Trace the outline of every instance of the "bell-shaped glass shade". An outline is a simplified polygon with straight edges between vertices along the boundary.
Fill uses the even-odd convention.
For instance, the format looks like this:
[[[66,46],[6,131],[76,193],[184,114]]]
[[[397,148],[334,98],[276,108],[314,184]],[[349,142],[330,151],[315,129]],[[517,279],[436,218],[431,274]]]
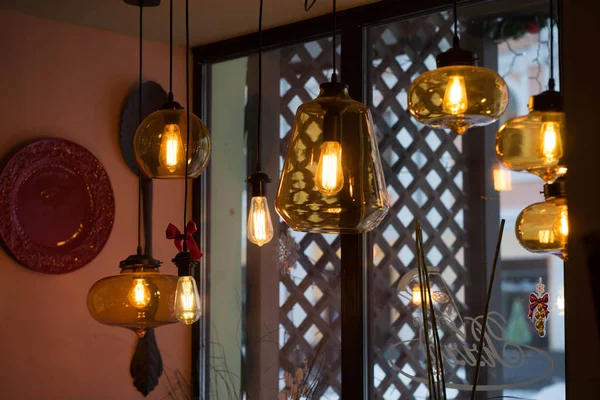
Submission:
[[[267,200],[267,198],[263,196],[254,196],[251,200],[250,210],[249,211],[246,232],[248,240],[257,245],[262,246],[272,240],[274,233],[273,226]]]
[[[532,111],[527,115],[508,120],[499,130],[496,137],[496,152],[500,160],[505,167],[515,171],[526,171],[539,176],[548,183],[552,183],[558,178],[567,173],[567,167],[564,159],[566,139],[566,125],[564,112],[552,111]]]
[[[175,299],[178,277],[160,273],[157,268],[132,268],[122,270],[121,274],[105,278],[98,281],[92,286],[88,293],[87,302],[88,309],[92,317],[97,321],[103,324],[127,328],[136,332],[139,336],[143,336],[148,329],[155,328],[162,325],[176,323],[177,319],[174,311]]]
[[[175,314],[178,320],[187,325],[191,325],[199,319],[202,313],[200,299],[196,283],[194,278],[190,276],[181,276],[177,283],[177,289],[175,297]]]
[[[547,253],[556,255],[560,257],[564,260],[567,260],[567,248],[569,229],[567,199],[563,197],[548,198],[545,202],[532,204],[524,209],[517,218],[515,228],[518,241],[526,250],[536,253]]]
[[[426,72],[414,80],[408,91],[408,104],[411,115],[418,121],[428,126],[436,128],[448,128],[460,135],[472,126],[484,126],[495,122],[504,112],[508,104],[508,88],[506,83],[499,74],[490,69],[468,65],[453,65]]]
[[[317,98],[302,105],[298,108],[279,185],[276,203],[276,210],[286,223],[295,231],[329,233],[358,233],[370,231],[378,225],[389,209],[389,201],[370,111],[368,107],[350,98],[346,86],[339,83],[321,84],[321,92]]]
[[[187,137],[187,114],[185,110],[180,108],[169,108],[159,110],[151,114],[139,125],[134,138],[134,148],[137,164],[145,175],[150,178],[182,179],[185,175],[185,161]],[[190,114],[190,147],[188,157],[188,178],[198,177],[208,164],[211,148],[211,143],[207,128],[197,116]]]

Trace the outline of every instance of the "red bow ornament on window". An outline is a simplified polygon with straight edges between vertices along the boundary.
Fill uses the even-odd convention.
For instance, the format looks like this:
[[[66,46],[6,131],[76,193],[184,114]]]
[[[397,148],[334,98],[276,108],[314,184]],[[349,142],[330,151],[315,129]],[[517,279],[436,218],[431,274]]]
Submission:
[[[196,223],[190,220],[186,227],[186,234],[184,235],[180,232],[178,228],[172,224],[169,224],[166,230],[166,235],[167,239],[173,239],[176,247],[179,252],[183,252],[183,243],[184,239],[191,254],[192,258],[194,262],[201,258],[203,255],[200,251],[192,235],[197,231]]]
[[[549,297],[547,293],[540,297],[536,296],[534,293],[530,293],[529,302],[530,300],[528,318],[533,320],[533,314],[535,309],[540,305],[543,307],[540,311],[544,313],[546,317],[549,315],[548,306]]]

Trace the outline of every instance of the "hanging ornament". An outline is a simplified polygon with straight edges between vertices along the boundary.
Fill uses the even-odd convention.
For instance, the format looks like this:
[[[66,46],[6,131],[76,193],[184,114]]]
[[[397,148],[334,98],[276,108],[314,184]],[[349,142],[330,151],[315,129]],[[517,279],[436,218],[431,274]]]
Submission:
[[[566,194],[566,177],[561,177],[555,183],[544,185],[544,193],[546,200],[543,202],[533,204],[525,208],[519,215],[516,221],[515,228],[517,239],[522,246],[529,252],[554,254],[566,261],[568,257],[567,250],[569,231],[568,210]]]
[[[566,131],[565,113],[563,111],[563,103],[561,94],[554,90],[555,86],[554,75],[553,5],[550,0],[550,78],[548,84],[549,90],[531,97],[529,104],[530,114],[509,120],[499,129],[496,139],[496,152],[500,160],[505,167],[515,171],[526,171],[539,176],[548,183],[552,183],[558,178],[566,174],[567,170],[565,159]]]
[[[257,141],[256,164],[255,172],[249,176],[245,181],[251,185],[251,200],[246,229],[246,235],[249,241],[261,247],[265,244],[271,241],[274,235],[274,231],[267,198],[265,184],[272,182],[267,174],[261,171],[261,124],[262,92],[262,29],[263,7],[263,0],[260,0],[259,21],[258,35],[259,39],[258,64],[259,85],[258,92]]]
[[[333,0],[333,73],[330,82],[322,84],[319,96],[298,108],[278,190],[275,210],[293,230],[306,232],[329,233],[361,233],[370,231],[376,227],[388,212],[389,201],[370,111],[367,106],[351,99],[346,85],[338,82],[336,70],[336,1]]]
[[[546,335],[546,324],[549,314],[548,306],[549,296],[545,290],[545,286],[542,282],[541,276],[537,285],[536,286],[536,293],[530,293],[529,298],[529,308],[528,317],[534,324],[539,336],[544,338]]]
[[[178,179],[198,177],[208,164],[211,148],[211,143],[207,128],[201,120],[194,114],[186,111],[174,98],[172,90],[173,62],[173,0],[170,0],[170,69],[168,102],[149,116],[139,125],[134,138],[134,148],[137,164],[146,176],[150,178]]]
[[[279,270],[284,274],[290,274],[295,267],[296,262],[299,260],[299,254],[300,246],[294,239],[290,231],[286,229],[285,233],[281,233],[279,237],[275,255],[274,258],[277,263]]]
[[[471,127],[488,125],[496,121],[504,112],[508,104],[508,88],[506,83],[499,74],[492,70],[475,65],[475,57],[473,53],[460,48],[458,33],[457,0],[454,4],[454,36],[453,47],[436,58],[437,69],[423,73],[411,83],[408,93],[408,105],[411,115],[418,121],[430,127],[450,129],[456,133],[461,134]]]

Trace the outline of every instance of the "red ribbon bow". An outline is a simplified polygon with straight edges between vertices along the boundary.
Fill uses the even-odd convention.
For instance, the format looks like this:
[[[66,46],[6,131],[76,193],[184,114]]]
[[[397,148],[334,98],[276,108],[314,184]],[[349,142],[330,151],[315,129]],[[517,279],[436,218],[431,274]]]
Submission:
[[[197,231],[196,223],[190,220],[186,227],[186,234],[185,236],[181,233],[177,227],[172,224],[169,224],[166,230],[166,235],[167,239],[173,239],[175,245],[179,252],[183,252],[183,241],[184,239],[190,252],[194,262],[203,256],[198,247],[192,235]]]
[[[545,293],[543,297],[538,298],[534,293],[530,293],[530,299],[528,318],[532,320],[533,313],[537,306],[541,304],[546,317],[547,317],[549,313],[548,308],[548,304],[549,298],[548,293]]]

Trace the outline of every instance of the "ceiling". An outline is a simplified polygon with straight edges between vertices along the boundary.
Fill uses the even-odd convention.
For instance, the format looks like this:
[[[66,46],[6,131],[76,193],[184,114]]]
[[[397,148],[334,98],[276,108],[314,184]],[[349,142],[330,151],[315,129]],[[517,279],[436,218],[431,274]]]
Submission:
[[[11,10],[31,15],[100,29],[132,36],[138,36],[138,26],[139,8],[126,4],[123,0],[0,0],[0,9]],[[209,43],[257,31],[259,0],[189,0],[190,24],[190,42],[191,46]],[[331,12],[332,2],[327,0],[317,0],[313,8],[308,12],[304,12],[304,0],[264,0],[264,29],[301,20]],[[167,42],[169,37],[168,19],[169,13],[169,0],[162,0],[160,6],[144,9],[144,37],[149,40]],[[174,41],[179,46],[185,46],[185,0],[174,0]],[[338,0],[338,9],[342,10],[380,0]]]

